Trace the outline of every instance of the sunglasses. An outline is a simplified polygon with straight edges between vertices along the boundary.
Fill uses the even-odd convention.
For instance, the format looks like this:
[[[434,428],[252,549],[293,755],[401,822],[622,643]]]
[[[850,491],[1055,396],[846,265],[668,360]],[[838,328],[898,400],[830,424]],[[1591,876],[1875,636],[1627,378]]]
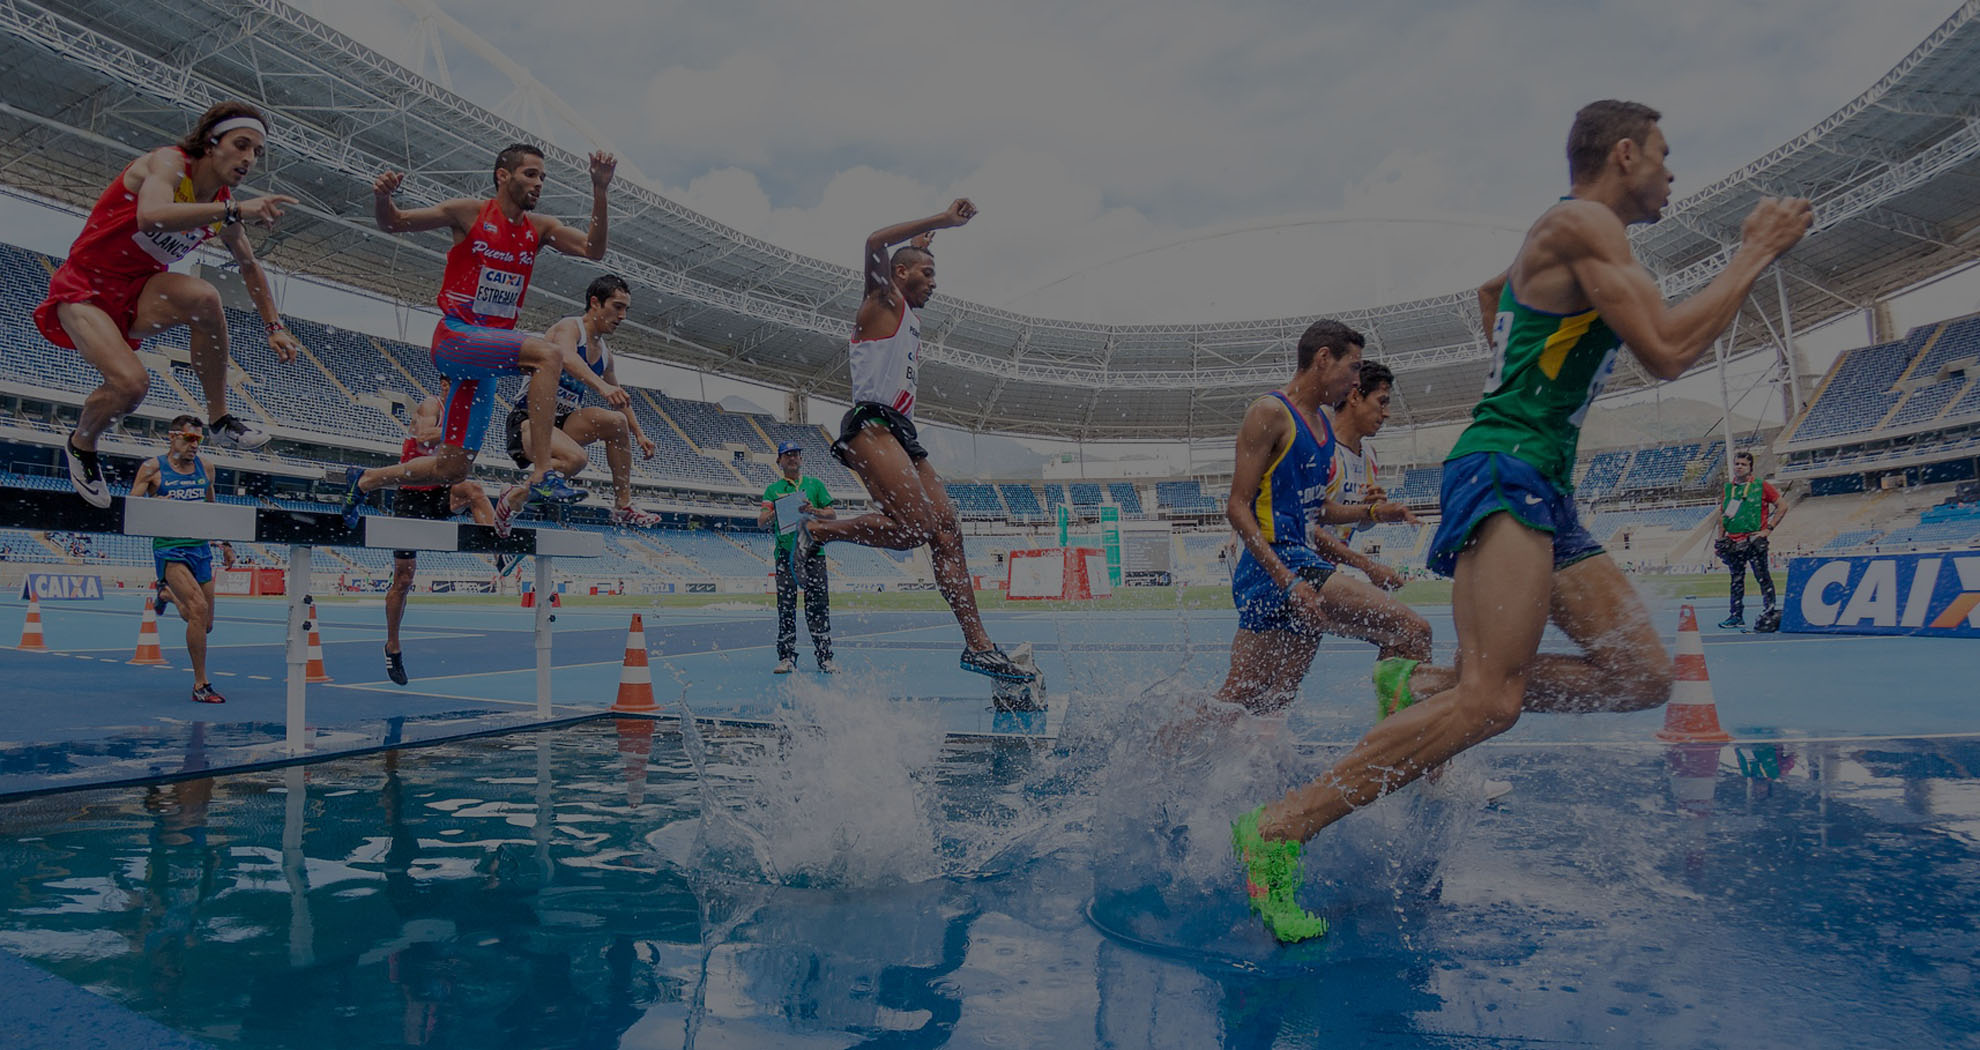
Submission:
[[[203,439],[203,434],[192,432],[182,431],[173,434],[172,437],[176,440],[181,439],[194,444],[200,443]]]

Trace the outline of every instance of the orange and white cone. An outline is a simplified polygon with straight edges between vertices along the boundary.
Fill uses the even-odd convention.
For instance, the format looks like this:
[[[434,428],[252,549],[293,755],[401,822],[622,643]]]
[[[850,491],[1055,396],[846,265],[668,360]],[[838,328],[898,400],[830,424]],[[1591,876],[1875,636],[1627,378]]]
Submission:
[[[624,718],[615,720],[618,739],[618,750],[622,758],[623,774],[628,805],[637,807],[642,804],[647,783],[654,728],[654,720],[646,718]]]
[[[1682,605],[1675,649],[1675,680],[1666,709],[1665,726],[1656,735],[1658,739],[1670,742],[1726,742],[1733,738],[1721,728],[1716,712],[1716,704],[1707,669],[1694,606]]]
[[[334,680],[325,670],[319,631],[312,620],[307,627],[307,662],[305,670],[305,683],[328,683]]]
[[[43,624],[37,596],[30,594],[28,609],[21,636],[17,649],[24,651],[48,652],[43,635]]]
[[[133,659],[126,662],[133,665],[152,666],[162,666],[168,664],[162,654],[155,603],[148,597],[144,600],[140,630]]]
[[[1682,743],[1666,748],[1665,756],[1674,800],[1681,814],[1696,817],[1712,816],[1719,764],[1724,745],[1716,743]]]
[[[616,701],[612,708],[614,712],[649,713],[657,710],[652,688],[641,614],[634,613],[631,621]]]

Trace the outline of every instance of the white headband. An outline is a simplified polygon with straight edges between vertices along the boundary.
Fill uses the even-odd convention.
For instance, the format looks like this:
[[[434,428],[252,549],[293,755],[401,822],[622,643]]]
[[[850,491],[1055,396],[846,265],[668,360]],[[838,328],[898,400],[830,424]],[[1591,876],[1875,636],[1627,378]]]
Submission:
[[[256,130],[266,139],[267,129],[263,122],[255,117],[243,115],[224,120],[214,126],[209,134],[211,141],[217,141],[228,131],[244,128]]]

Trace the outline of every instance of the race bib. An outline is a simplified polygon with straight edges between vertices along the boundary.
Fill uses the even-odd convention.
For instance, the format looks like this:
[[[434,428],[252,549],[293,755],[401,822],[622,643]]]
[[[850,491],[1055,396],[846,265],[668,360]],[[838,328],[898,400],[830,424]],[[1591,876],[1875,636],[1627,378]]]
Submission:
[[[1728,521],[1737,518],[1743,503],[1742,499],[1736,498],[1727,501],[1724,512],[1724,516]]]
[[[476,293],[471,309],[478,315],[513,319],[519,316],[519,306],[527,281],[527,276],[483,267],[480,272]]]

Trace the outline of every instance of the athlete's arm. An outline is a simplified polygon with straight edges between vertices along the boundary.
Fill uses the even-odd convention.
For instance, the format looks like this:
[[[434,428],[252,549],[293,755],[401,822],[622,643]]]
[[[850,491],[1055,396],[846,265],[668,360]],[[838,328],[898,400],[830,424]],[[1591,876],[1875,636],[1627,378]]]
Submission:
[[[636,415],[633,411],[629,393],[626,403],[620,410],[627,422],[628,433],[640,450],[643,459],[651,459],[656,454],[657,445],[645,436]],[[603,373],[605,382],[616,388],[622,389],[616,376],[616,364],[608,363]]]
[[[1554,224],[1558,251],[1584,296],[1655,378],[1676,380],[1697,361],[1732,321],[1739,307],[1764,269],[1802,237],[1812,220],[1812,211],[1806,199],[1780,200],[1764,197],[1743,224],[1741,245],[1723,271],[1706,288],[1676,306],[1666,306],[1654,279],[1632,255],[1623,223],[1607,206],[1586,201],[1556,209]]]
[[[1263,536],[1256,514],[1255,501],[1270,463],[1294,439],[1291,423],[1282,405],[1273,397],[1256,399],[1247,411],[1238,434],[1232,484],[1227,500],[1226,516],[1244,547],[1265,569],[1279,587],[1286,587],[1296,579]]]
[[[135,497],[148,497],[156,494],[160,479],[161,473],[155,458],[148,458],[142,462],[132,482],[131,495]]]
[[[589,167],[593,193],[592,213],[586,231],[581,232],[553,218],[542,216],[532,217],[538,224],[538,238],[563,254],[585,257],[594,261],[602,260],[606,253],[608,234],[608,189],[616,168],[616,159],[611,153],[595,152],[590,155]]]
[[[206,489],[205,501],[211,503],[217,503],[216,487],[212,482],[213,472],[208,469],[207,474],[209,480]],[[200,468],[205,468],[206,464],[196,456],[195,461]]]
[[[407,210],[398,208],[392,198],[404,179],[404,173],[388,171],[381,174],[374,182],[374,216],[379,229],[389,233],[417,232],[446,228],[464,236],[471,228],[482,202],[466,198],[449,199],[432,206]]]
[[[968,199],[958,198],[944,212],[921,219],[897,224],[874,231],[866,238],[862,269],[864,284],[863,299],[855,318],[854,339],[860,339],[863,334],[896,328],[903,306],[895,292],[891,251],[897,245],[912,240],[925,249],[935,230],[964,226],[979,213],[977,207]]]
[[[575,318],[566,318],[553,325],[544,336],[560,350],[563,372],[578,380],[601,396],[615,409],[630,410],[630,396],[620,387],[607,381],[589,366],[577,349],[581,322]]]
[[[1762,513],[1760,534],[1765,537],[1778,528],[1785,515],[1784,504],[1779,490],[1767,482],[1762,481]]]
[[[426,398],[414,407],[408,426],[410,436],[421,444],[433,444],[439,442],[443,436],[440,418],[439,403],[438,398]]]
[[[255,256],[242,224],[225,226],[221,235],[222,241],[235,257],[245,286],[265,327],[268,343],[283,363],[294,362],[302,346],[285,327],[264,270]]]
[[[167,147],[153,152],[133,163],[123,178],[127,189],[136,178],[135,223],[141,231],[160,232],[183,231],[225,222],[231,213],[238,221],[248,221],[269,227],[282,215],[284,205],[297,203],[296,198],[280,195],[267,195],[244,202],[217,200],[210,202],[177,202],[175,198],[181,182],[187,174],[187,159],[176,149]]]
[[[1480,286],[1477,290],[1484,332],[1489,343],[1496,323],[1498,309],[1502,294],[1508,282],[1507,272],[1502,272]]]
[[[1402,585],[1402,578],[1392,568],[1352,548],[1332,530],[1327,528],[1313,528],[1311,532],[1311,538],[1316,549],[1330,562],[1355,568],[1367,575],[1372,583],[1385,590],[1394,590]]]

